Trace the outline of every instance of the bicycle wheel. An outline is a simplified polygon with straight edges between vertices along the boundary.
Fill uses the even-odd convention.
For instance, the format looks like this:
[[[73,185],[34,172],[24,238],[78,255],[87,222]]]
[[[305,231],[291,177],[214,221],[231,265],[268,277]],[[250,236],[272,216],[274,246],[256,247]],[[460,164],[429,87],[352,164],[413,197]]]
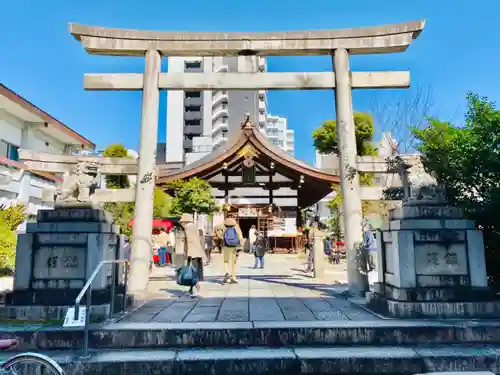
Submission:
[[[28,352],[26,353],[22,353],[10,358],[2,364],[0,373],[12,375],[65,375],[62,369],[56,361],[49,357],[41,354]]]

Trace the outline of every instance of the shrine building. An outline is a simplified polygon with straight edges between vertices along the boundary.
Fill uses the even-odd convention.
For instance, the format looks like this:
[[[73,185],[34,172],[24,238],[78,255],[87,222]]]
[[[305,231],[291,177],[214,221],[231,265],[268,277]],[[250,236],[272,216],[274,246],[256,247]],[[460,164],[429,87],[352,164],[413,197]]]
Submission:
[[[173,170],[165,170],[160,167],[157,182],[158,187],[165,186],[172,181],[197,177],[208,181],[212,187],[212,194],[224,209],[213,217],[213,225],[218,225],[230,212],[236,217],[246,238],[251,225],[256,225],[258,230],[267,232],[268,237],[274,238],[294,238],[297,234],[297,227],[302,225],[302,210],[318,202],[332,191],[332,184],[338,184],[340,181],[338,176],[314,168],[294,158],[271,143],[256,128],[248,117],[241,126],[241,131],[226,143],[207,156],[181,169]]]

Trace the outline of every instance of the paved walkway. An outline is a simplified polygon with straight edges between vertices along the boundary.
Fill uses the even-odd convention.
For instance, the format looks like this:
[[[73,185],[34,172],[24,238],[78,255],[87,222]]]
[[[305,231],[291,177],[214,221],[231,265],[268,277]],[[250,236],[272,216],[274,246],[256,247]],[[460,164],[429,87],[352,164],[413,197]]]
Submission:
[[[194,299],[185,294],[188,288],[176,285],[173,268],[155,268],[150,280],[148,302],[138,309],[124,318],[122,322],[237,322],[260,321],[292,321],[379,320],[377,316],[367,311],[360,306],[341,297],[340,293],[346,290],[346,277],[345,264],[337,265],[326,264],[325,277],[320,280],[313,279],[312,275],[304,272],[306,259],[295,255],[265,255],[265,270],[253,270],[254,257],[247,254],[241,254],[238,263],[238,284],[221,285],[221,276],[224,272],[221,254],[215,254],[211,265],[205,268],[205,280],[202,284],[201,297]]]

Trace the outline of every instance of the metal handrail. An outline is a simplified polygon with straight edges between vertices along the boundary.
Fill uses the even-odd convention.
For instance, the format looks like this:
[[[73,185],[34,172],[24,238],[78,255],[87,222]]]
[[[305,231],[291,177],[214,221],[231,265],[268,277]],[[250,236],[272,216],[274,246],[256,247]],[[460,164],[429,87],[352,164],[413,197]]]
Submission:
[[[86,293],[87,293],[86,306],[86,313],[84,329],[84,340],[83,357],[88,357],[88,348],[89,326],[90,315],[91,295],[92,290],[91,285],[94,279],[95,279],[99,272],[105,264],[116,264],[129,263],[129,259],[117,259],[115,260],[103,260],[98,264],[78,295],[75,301],[75,312],[74,319],[77,320],[79,316],[80,303]],[[117,272],[113,268],[111,275],[111,297],[109,315],[110,319],[114,310],[116,281],[115,276]],[[127,298],[128,266],[126,266],[124,270],[124,283],[125,289],[123,297],[123,306],[126,307]]]

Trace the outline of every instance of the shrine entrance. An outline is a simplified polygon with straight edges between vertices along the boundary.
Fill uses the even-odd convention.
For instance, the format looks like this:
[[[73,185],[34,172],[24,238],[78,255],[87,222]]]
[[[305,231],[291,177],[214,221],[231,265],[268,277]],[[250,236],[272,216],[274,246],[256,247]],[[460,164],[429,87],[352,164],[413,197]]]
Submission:
[[[258,218],[241,217],[239,216],[238,215],[237,220],[238,224],[240,227],[245,238],[249,239],[249,233],[252,226],[253,224],[257,230],[258,224]]]
[[[349,65],[349,56],[358,54],[393,53],[405,51],[420,34],[424,27],[424,20],[384,26],[337,30],[305,31],[301,32],[239,33],[158,32],[150,31],[114,29],[71,24],[70,31],[90,54],[145,57],[145,74],[91,74],[84,77],[84,88],[90,90],[143,90],[141,131],[138,167],[138,183],[135,192],[136,209],[132,240],[132,263],[129,287],[130,293],[139,294],[145,291],[148,285],[147,272],[149,265],[149,244],[151,237],[151,222],[156,172],[155,154],[157,144],[160,89],[188,91],[214,90],[321,89],[335,90],[335,102],[340,158],[340,179],[343,202],[345,242],[348,256],[349,291],[359,295],[368,289],[367,277],[360,270],[357,250],[362,240],[362,213],[352,101],[352,89],[406,88],[410,86],[409,72],[351,72]],[[236,56],[244,61],[247,70],[236,73],[161,73],[161,59],[165,56]],[[334,72],[257,72],[251,59],[260,56],[294,56],[299,55],[330,55]],[[315,200],[315,196],[323,194],[323,189],[313,187],[322,179],[315,170],[304,174],[306,181],[297,197],[299,203],[289,207],[297,212],[301,201]],[[222,154],[203,168],[205,174],[212,167],[220,168],[220,160],[226,159]],[[196,168],[192,165],[190,171],[172,174],[176,177],[195,175]],[[228,199],[228,181],[221,180],[224,196]],[[285,169],[294,170],[292,163],[283,159]],[[246,170],[244,182],[253,175],[252,171]],[[159,175],[159,184],[170,178]],[[263,181],[271,186],[275,183],[271,181]],[[297,181],[289,181],[297,186]],[[253,171],[258,178],[257,170]]]

